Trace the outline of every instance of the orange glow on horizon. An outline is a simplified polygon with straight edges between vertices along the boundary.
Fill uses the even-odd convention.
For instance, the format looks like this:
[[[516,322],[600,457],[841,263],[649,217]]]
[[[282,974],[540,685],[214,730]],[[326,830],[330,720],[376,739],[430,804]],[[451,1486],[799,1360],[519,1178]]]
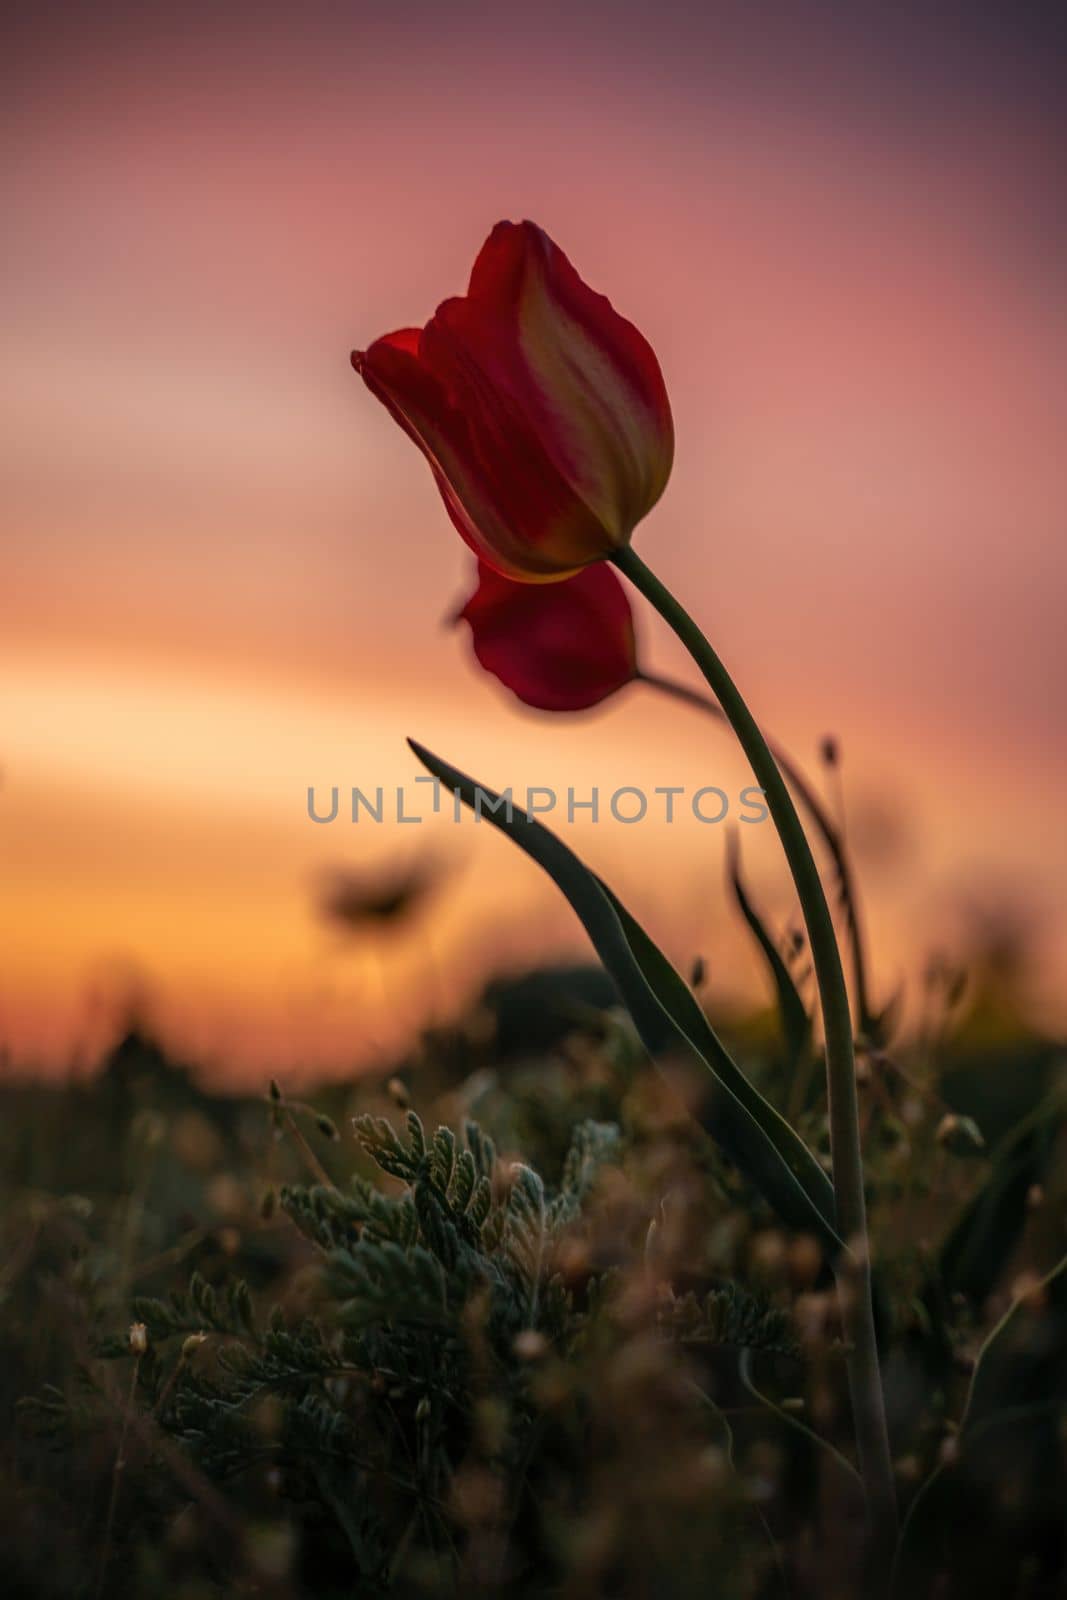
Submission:
[[[18,222],[1,269],[10,325],[3,380],[5,509],[0,624],[0,1046],[12,1061],[60,1065],[86,1050],[111,997],[142,981],[169,1037],[227,1073],[292,1065],[340,1070],[401,1044],[419,1020],[458,1011],[490,968],[587,948],[566,907],[530,864],[484,828],[316,828],[303,813],[307,785],[408,782],[410,732],[488,782],[560,786],[747,781],[723,734],[634,690],[589,718],[552,720],[522,712],[472,666],[466,637],[443,626],[472,575],[422,463],[350,372],[348,351],[462,290],[477,247],[497,217],[532,215],[557,237],[584,276],[647,333],[663,364],[678,426],[677,466],[663,502],[636,537],[642,553],[705,623],[762,720],[807,765],[828,728],[841,738],[881,987],[915,973],[973,898],[1025,906],[1041,934],[1032,1003],[1062,1027],[1067,856],[1058,843],[1066,794],[1062,439],[1067,411],[1053,136],[1038,105],[938,93],[869,118],[839,49],[745,45],[713,20],[664,18],[656,36],[625,6],[607,60],[576,20],[401,28],[357,5],[350,15],[169,32],[160,21],[24,44],[21,87],[5,104],[2,194]],[[720,995],[752,987],[757,971],[725,904],[721,840],[714,829],[580,825],[573,836],[683,961],[703,947]],[[314,912],[317,872],[436,851],[450,868],[430,920],[383,951],[342,947]],[[780,922],[791,909],[773,840],[750,847],[752,879]],[[643,652],[661,670],[692,675],[663,631],[639,613]],[[875,812],[894,816],[893,851],[862,847]]]

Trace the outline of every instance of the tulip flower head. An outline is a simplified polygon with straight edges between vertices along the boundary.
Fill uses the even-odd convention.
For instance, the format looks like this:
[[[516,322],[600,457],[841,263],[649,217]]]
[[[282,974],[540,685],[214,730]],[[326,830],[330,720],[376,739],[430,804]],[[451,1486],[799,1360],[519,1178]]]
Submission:
[[[466,296],[445,301],[423,329],[404,329],[380,338],[351,359],[364,381],[426,456],[454,526],[484,564],[505,577],[528,583],[556,581],[621,549],[666,488],[673,457],[673,428],[668,398],[657,359],[643,335],[583,282],[565,255],[539,227],[528,222],[497,224],[475,262]]]
[[[638,672],[632,610],[622,585],[612,568],[599,563],[551,585],[514,582],[481,563],[477,588],[455,619],[469,623],[476,660],[527,705],[546,711],[576,711],[590,708],[633,681]]]

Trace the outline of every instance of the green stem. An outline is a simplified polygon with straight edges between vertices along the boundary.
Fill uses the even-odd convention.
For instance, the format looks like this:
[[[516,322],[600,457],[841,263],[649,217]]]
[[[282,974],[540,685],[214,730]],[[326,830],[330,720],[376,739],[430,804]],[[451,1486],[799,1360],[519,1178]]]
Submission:
[[[769,742],[769,748],[780,770],[810,816],[825,844],[833,862],[845,917],[858,1021],[861,1033],[866,1034],[872,1025],[864,943],[855,880],[842,831],[832,820],[825,806],[800,768],[777,744]],[[718,702],[707,695],[671,678],[639,669],[635,679],[677,700],[726,722],[725,714]]]
[[[874,1323],[852,1029],[848,995],[832,920],[814,858],[787,787],[763,735],[726,668],[691,617],[629,546],[615,554],[613,561],[670,626],[699,667],[737,737],[761,789],[785,851],[806,924],[823,1016],[832,1161],[838,1230],[850,1249],[836,1265],[842,1320],[849,1351],[848,1372],[859,1463],[866,1492],[871,1529],[872,1573],[887,1574],[896,1539],[897,1510]]]
[[[797,1417],[786,1410],[757,1387],[752,1376],[752,1351],[744,1347],[739,1354],[739,1375],[742,1385],[751,1396],[774,1413],[786,1425],[826,1452],[835,1462],[842,1473],[854,1481],[859,1481],[855,1468],[830,1441],[824,1438]]]

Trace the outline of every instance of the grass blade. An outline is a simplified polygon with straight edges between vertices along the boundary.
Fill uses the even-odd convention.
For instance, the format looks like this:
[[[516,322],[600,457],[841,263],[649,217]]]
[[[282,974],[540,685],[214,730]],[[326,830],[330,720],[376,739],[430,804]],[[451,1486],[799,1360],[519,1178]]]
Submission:
[[[763,955],[774,985],[787,1051],[787,1065],[792,1072],[797,1069],[810,1046],[811,1024],[804,1002],[779,951],[750,900],[741,875],[739,842],[735,832],[728,835],[728,876],[736,903]]]

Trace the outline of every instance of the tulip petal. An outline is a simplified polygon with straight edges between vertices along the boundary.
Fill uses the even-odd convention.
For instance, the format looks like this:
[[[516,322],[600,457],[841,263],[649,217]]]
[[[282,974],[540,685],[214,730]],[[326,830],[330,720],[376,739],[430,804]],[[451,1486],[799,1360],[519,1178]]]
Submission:
[[[470,625],[475,659],[526,704],[545,711],[581,711],[599,703],[634,680],[637,668],[632,612],[622,584],[611,567],[598,562],[560,582],[546,585],[513,582],[481,564],[478,587],[457,617]]]
[[[478,556],[504,574],[520,580],[562,577],[610,551],[599,523],[554,467],[534,432],[518,418],[502,419],[499,397],[469,385],[465,393],[425,360],[426,334],[403,329],[376,341],[366,352],[355,352],[353,362],[369,387],[426,456],[455,527]]]
[[[586,285],[562,250],[533,222],[497,224],[474,265],[466,304],[479,309],[483,323],[492,321],[498,349],[488,352],[493,382],[509,384],[533,418],[558,467],[596,513],[617,542],[623,542],[662,495],[673,461],[673,425],[664,380],[654,352],[637,328],[614,309],[609,300]]]

